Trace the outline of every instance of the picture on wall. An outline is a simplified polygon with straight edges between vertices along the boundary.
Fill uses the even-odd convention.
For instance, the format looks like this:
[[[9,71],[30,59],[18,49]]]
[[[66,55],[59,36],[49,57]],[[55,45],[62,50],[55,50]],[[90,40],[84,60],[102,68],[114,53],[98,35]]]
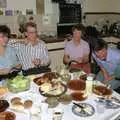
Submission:
[[[6,8],[7,6],[7,0],[0,0],[0,8]]]

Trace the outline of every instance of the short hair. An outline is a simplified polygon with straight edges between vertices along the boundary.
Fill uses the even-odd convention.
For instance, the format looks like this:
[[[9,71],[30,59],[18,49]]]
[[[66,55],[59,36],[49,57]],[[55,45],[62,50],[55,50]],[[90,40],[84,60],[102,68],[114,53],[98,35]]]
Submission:
[[[78,25],[74,25],[72,28],[72,33],[75,29],[76,30],[84,32],[85,30],[85,28],[83,24],[76,24]]]
[[[33,22],[28,22],[27,24],[26,22],[25,28],[25,32],[26,32],[28,27],[32,27],[36,29],[37,29],[37,25]]]
[[[9,38],[10,38],[10,36],[11,32],[9,27],[5,25],[0,25],[0,33],[1,33],[5,36]]]
[[[94,47],[93,45],[92,48],[93,52],[96,52],[103,49],[104,48],[108,49],[107,48],[108,46],[106,42],[102,39],[98,38],[94,43]]]

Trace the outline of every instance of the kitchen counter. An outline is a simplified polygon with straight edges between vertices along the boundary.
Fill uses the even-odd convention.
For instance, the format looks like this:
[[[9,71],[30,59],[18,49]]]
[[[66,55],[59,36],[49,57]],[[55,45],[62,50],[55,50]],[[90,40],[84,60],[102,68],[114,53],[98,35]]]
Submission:
[[[43,40],[46,44],[49,43],[63,42],[65,39],[64,37],[57,37],[47,36],[43,36],[45,37],[40,37],[40,40]],[[16,41],[23,40],[25,38],[10,38],[11,41]]]

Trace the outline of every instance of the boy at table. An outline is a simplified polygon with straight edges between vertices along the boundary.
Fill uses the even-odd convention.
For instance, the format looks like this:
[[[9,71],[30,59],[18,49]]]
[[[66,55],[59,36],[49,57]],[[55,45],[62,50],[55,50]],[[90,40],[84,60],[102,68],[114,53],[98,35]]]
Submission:
[[[119,87],[120,87],[120,80],[117,79],[120,79],[120,50],[116,49],[117,48],[112,48],[108,47],[107,43],[103,40],[101,39],[97,39],[95,43],[94,42],[94,47],[91,49],[93,50],[92,55],[95,60],[99,66],[101,70],[98,74],[96,79],[103,82],[111,85],[111,88],[116,89]]]
[[[79,64],[72,64],[73,67],[80,67],[80,69],[84,69],[82,70],[88,73],[92,72],[91,71],[90,65],[89,62],[89,55],[90,51],[89,44],[81,38],[82,35],[85,28],[84,27],[82,24],[77,25],[73,26],[72,31],[73,35],[72,40],[67,43],[65,47],[64,57],[63,60],[64,64],[69,64],[69,62],[73,60],[77,62]]]

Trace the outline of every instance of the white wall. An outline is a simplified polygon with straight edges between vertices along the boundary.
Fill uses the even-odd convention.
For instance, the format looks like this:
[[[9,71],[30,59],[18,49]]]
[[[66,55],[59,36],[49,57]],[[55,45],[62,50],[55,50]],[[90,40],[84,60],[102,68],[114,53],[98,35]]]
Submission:
[[[33,10],[36,15],[36,0],[7,0],[7,9],[18,10],[19,10],[23,11],[24,15],[26,13],[26,9],[33,9]]]
[[[120,12],[120,0],[85,0],[84,12]]]
[[[54,14],[55,20],[56,18],[58,23],[59,21],[59,7],[58,3],[53,3],[52,0],[44,0],[44,14],[47,15],[51,15],[52,13],[52,17]]]

